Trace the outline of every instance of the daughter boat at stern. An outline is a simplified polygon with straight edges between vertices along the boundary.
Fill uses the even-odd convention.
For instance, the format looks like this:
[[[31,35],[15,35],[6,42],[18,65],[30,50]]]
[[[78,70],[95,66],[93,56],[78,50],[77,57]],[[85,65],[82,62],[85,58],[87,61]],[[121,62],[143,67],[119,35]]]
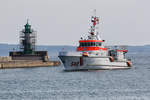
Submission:
[[[98,27],[99,21],[99,17],[96,16],[96,14],[93,16],[91,16],[91,23],[92,23],[88,37],[85,39],[83,39],[79,40],[79,45],[77,48],[76,52],[69,52],[63,51],[59,52],[59,56],[58,56],[61,60],[65,68],[65,70],[95,70],[112,69],[124,69],[131,68],[132,64],[130,60],[125,58],[125,54],[129,51],[127,49],[123,48],[117,48],[113,49],[107,48],[103,45],[104,42],[106,42],[99,37]]]

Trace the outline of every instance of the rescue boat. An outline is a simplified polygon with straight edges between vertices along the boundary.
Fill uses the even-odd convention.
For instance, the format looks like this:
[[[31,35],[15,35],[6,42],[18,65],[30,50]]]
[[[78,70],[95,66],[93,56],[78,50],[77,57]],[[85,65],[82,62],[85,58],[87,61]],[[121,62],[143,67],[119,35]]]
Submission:
[[[124,46],[107,47],[102,44],[106,41],[104,40],[102,40],[99,36],[98,27],[99,21],[99,17],[96,16],[96,12],[95,10],[95,15],[91,16],[91,25],[90,29],[89,34],[86,39],[81,38],[79,41],[79,46],[77,47],[76,52],[70,52],[64,51],[64,50],[59,52],[59,56],[58,56],[61,60],[64,66],[65,70],[96,70],[113,69],[126,69],[131,68],[132,65],[131,60],[126,58],[125,55],[128,51]]]

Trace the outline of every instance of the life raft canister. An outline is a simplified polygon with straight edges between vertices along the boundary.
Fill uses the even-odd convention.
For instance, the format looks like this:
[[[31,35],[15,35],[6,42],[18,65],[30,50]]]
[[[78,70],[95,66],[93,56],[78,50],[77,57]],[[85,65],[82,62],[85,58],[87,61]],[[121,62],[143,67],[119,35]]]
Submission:
[[[87,57],[88,57],[88,53],[87,52],[83,52],[82,56]]]
[[[111,56],[110,55],[109,59],[112,63],[114,60],[115,59]]]
[[[133,66],[131,65],[133,64],[129,61],[127,61],[128,68],[129,67]]]

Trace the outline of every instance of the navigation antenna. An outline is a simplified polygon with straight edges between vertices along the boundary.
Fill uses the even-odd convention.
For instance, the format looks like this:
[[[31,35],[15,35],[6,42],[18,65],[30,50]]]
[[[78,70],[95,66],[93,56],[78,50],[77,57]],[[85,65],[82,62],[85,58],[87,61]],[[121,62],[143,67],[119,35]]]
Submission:
[[[99,25],[98,27],[99,21],[99,17],[96,16],[96,9],[94,9],[93,12],[91,19],[92,25],[91,24],[91,29],[90,33],[92,38],[94,39],[101,40],[99,37],[99,31],[98,33]]]
[[[99,25],[98,27],[99,23],[99,17],[96,16],[96,9],[95,8],[93,12],[94,16],[95,17],[96,17],[96,25],[95,30],[97,37],[97,39],[100,39],[99,34]]]

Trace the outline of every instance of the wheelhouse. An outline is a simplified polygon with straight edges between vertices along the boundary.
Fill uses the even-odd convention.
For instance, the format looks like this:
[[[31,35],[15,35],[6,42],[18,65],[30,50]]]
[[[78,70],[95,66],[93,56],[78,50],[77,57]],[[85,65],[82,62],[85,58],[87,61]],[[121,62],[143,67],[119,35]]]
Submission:
[[[78,46],[77,51],[90,51],[97,50],[101,49],[106,50],[106,48],[101,48],[102,44],[102,42],[104,42],[104,40],[102,41],[100,40],[80,40],[79,43],[79,48]]]

